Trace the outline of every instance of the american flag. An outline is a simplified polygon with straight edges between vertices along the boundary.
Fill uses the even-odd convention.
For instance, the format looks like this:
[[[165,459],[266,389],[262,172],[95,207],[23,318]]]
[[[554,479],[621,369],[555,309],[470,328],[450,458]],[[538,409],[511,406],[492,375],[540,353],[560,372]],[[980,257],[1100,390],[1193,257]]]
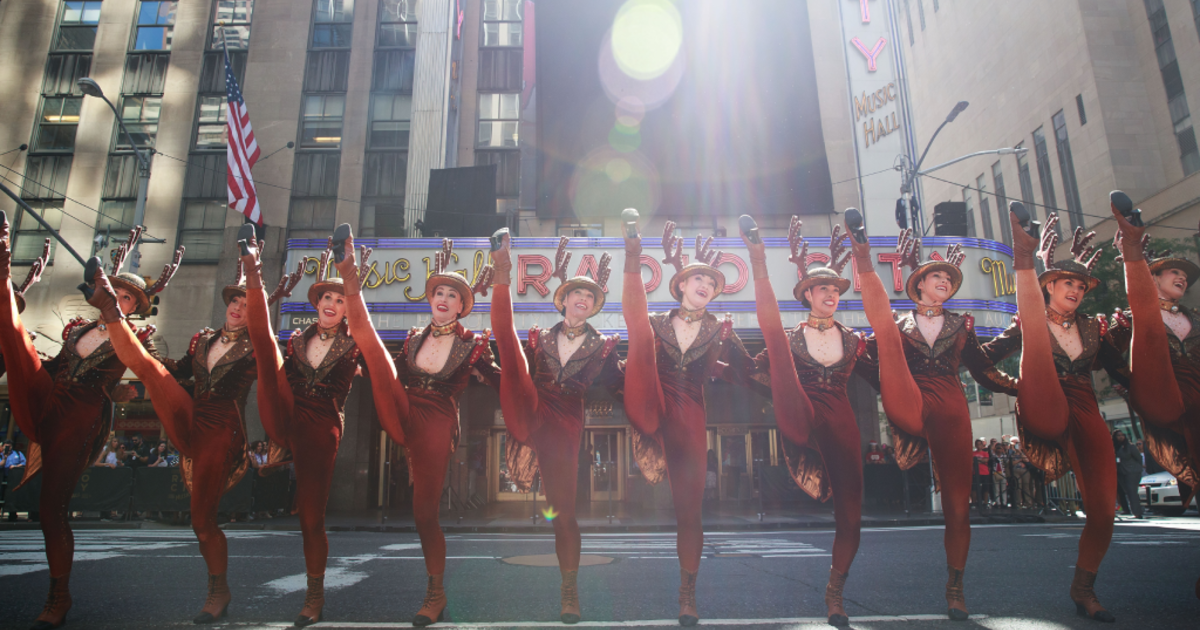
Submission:
[[[226,78],[228,108],[227,113],[227,183],[229,206],[245,215],[250,220],[262,226],[262,216],[251,171],[260,156],[260,151],[255,140],[247,109],[242,94],[231,67],[227,52],[224,58]]]

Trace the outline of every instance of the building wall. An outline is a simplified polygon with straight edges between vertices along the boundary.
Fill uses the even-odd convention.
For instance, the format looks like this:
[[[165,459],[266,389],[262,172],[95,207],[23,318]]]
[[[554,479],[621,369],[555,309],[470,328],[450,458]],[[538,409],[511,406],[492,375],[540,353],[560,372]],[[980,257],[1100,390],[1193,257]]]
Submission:
[[[1046,132],[1054,194],[1065,228],[1073,227],[1067,216],[1067,194],[1054,140],[1053,114],[1064,112],[1085,227],[1098,231],[1100,243],[1113,236],[1107,193],[1118,188],[1128,193],[1156,226],[1153,236],[1182,239],[1194,231],[1200,210],[1193,206],[1180,211],[1176,204],[1196,199],[1196,177],[1185,177],[1143,0],[1087,0],[1056,2],[1022,0],[1000,3],[940,3],[936,12],[928,0],[893,4],[902,17],[901,47],[909,70],[917,139],[922,148],[956,101],[967,100],[972,105],[940,133],[924,164],[926,168],[972,152],[1019,145],[1028,148],[1035,203],[1046,204],[1033,151],[1032,131],[1040,127]],[[932,174],[943,181],[923,177],[926,213],[938,202],[964,199],[963,187],[976,188],[979,175],[986,181],[993,228],[998,240],[1007,213],[998,211],[991,168],[999,160],[1009,200],[1021,197],[1015,156],[976,157]],[[1166,2],[1169,25],[1190,105],[1200,97],[1200,46],[1190,3]],[[984,235],[978,192],[971,191],[977,234]],[[914,44],[909,43],[903,12],[911,6]],[[920,29],[915,3],[923,3],[926,27]],[[1082,122],[1075,97],[1081,96],[1087,123]],[[1036,207],[1038,217],[1043,219],[1048,209]],[[1172,217],[1158,217],[1174,209]]]

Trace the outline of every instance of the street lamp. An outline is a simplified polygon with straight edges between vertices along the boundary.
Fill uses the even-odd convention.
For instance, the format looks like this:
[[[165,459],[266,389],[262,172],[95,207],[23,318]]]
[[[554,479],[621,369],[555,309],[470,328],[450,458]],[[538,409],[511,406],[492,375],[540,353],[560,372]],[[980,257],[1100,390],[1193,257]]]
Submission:
[[[134,226],[142,225],[144,221],[145,205],[150,175],[150,164],[147,158],[138,148],[138,144],[127,129],[120,114],[115,106],[104,94],[98,83],[89,77],[78,78],[76,83],[81,92],[85,95],[101,99],[108,105],[113,112],[120,128],[130,145],[139,163],[138,173],[139,181],[133,222]],[[139,238],[138,242],[133,243],[133,248],[128,262],[130,272],[137,274],[140,266]]]
[[[900,185],[900,198],[908,196],[908,208],[912,208],[912,200],[914,196],[912,192],[912,182],[917,179],[917,174],[920,170],[920,166],[925,160],[925,156],[929,154],[929,148],[933,145],[938,133],[942,133],[942,129],[955,120],[971,103],[964,101],[959,101],[954,107],[934,132],[934,136],[929,137],[929,143],[925,143],[925,148],[915,166],[905,174],[904,184]],[[913,212],[913,228],[917,229],[918,234],[924,234],[926,226],[919,226],[917,222],[918,218],[925,218]]]

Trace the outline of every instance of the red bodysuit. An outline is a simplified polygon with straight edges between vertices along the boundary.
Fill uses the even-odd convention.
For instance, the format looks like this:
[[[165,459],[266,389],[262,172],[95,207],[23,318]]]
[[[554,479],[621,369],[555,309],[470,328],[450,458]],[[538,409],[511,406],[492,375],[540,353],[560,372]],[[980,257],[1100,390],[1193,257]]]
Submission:
[[[910,469],[932,453],[934,471],[941,490],[946,531],[944,540],[948,564],[957,569],[965,567],[970,544],[969,501],[972,479],[971,416],[958,374],[961,365],[965,365],[975,380],[981,383],[1011,383],[1010,379],[994,368],[983,352],[975,335],[973,317],[943,310],[944,322],[934,345],[930,346],[919,330],[915,311],[909,311],[895,320],[903,339],[906,364],[921,394],[922,416],[914,423],[890,416],[897,464],[904,470]],[[873,334],[867,341],[867,350],[856,365],[856,372],[878,387],[878,353]]]
[[[634,456],[643,475],[649,483],[656,484],[668,475],[678,526],[677,547],[681,568],[691,573],[698,571],[703,544],[701,513],[707,461],[707,418],[704,401],[704,385],[718,369],[718,360],[727,363],[736,370],[748,370],[754,363],[734,331],[731,320],[720,321],[710,313],[705,315],[698,335],[685,354],[680,351],[671,321],[678,309],[650,316],[649,321],[653,331],[655,362],[635,360],[632,347],[630,359],[625,362],[625,401],[633,431]],[[661,391],[660,404],[654,400],[653,393]]]
[[[441,370],[433,374],[422,371],[415,363],[422,345],[433,329],[432,325],[412,329],[395,361],[398,382],[408,399],[408,414],[398,419],[404,436],[409,468],[409,477],[414,487],[413,506],[415,523],[419,534],[428,573],[438,575],[445,573],[446,545],[438,520],[439,508],[447,466],[458,444],[460,431],[458,398],[471,379],[473,370],[477,370],[487,378],[495,379],[495,370],[486,334],[475,334],[456,322],[454,344]]]
[[[803,323],[788,332],[788,339],[800,384],[813,409],[812,420],[809,425],[810,443],[818,451],[800,447],[788,440],[784,441],[784,453],[790,473],[802,490],[813,498],[821,501],[834,500],[836,531],[831,565],[841,573],[847,573],[859,547],[862,504],[863,482],[862,460],[860,456],[861,436],[846,389],[859,355],[867,349],[863,338],[840,323],[834,322],[843,339],[843,357],[833,365],[825,366],[818,362],[809,354],[804,334],[807,324]],[[755,358],[756,368],[750,384],[756,390],[755,383],[770,386],[770,358],[765,350]],[[789,413],[776,401],[775,410],[777,423],[789,422]]]
[[[576,517],[576,502],[578,458],[585,417],[585,399],[587,391],[596,381],[610,389],[619,388],[621,379],[618,357],[615,349],[620,337],[600,335],[590,324],[584,324],[586,339],[563,366],[558,350],[558,336],[565,324],[561,321],[548,330],[531,329],[524,349],[525,361],[523,365],[504,364],[501,387],[505,389],[503,415],[510,432],[506,444],[506,461],[509,473],[520,491],[528,492],[536,475],[541,469],[547,502],[559,515],[553,520],[560,571],[578,570],[581,548],[581,537]],[[496,321],[497,341],[505,353],[518,341],[511,325],[511,308],[492,309],[492,317]],[[533,397],[525,397],[523,406],[519,408],[512,404],[527,389],[533,389]],[[502,342],[501,331],[511,331]],[[509,321],[505,322],[502,313],[507,313]],[[505,292],[497,292],[495,301]]]
[[[1066,431],[1058,436],[1040,435],[1022,422],[1020,428],[1027,458],[1046,473],[1047,484],[1073,469],[1085,506],[1087,518],[1080,540],[1077,567],[1095,574],[1111,542],[1117,492],[1116,457],[1108,427],[1100,413],[1092,383],[1091,372],[1121,361],[1103,320],[1076,313],[1075,321],[1083,347],[1081,354],[1072,361],[1051,334],[1051,348],[1060,383],[1070,411]],[[999,336],[983,346],[990,360],[998,361],[1021,349],[1021,332],[1019,323],[1014,323]],[[980,382],[994,391],[1016,395],[1015,387],[997,387],[998,381]],[[1018,408],[1018,422],[1023,418]]]

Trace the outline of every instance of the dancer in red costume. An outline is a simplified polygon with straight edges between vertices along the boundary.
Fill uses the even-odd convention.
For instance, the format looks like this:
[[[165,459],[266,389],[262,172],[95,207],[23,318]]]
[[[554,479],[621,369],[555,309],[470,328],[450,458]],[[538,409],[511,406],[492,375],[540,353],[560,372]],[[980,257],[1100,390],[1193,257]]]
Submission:
[[[699,619],[694,594],[703,544],[701,513],[707,461],[706,412],[704,402],[704,384],[718,371],[725,371],[727,362],[735,373],[752,369],[753,361],[733,331],[731,317],[721,321],[706,311],[709,302],[724,291],[724,274],[712,265],[721,253],[710,250],[711,237],[703,243],[698,235],[694,263],[682,265],[683,238],[672,236],[675,224],[667,221],[662,242],[667,255],[663,263],[674,265],[677,271],[667,286],[681,307],[666,313],[650,316],[641,271],[641,243],[637,231],[637,211],[628,208],[622,215],[626,230],[622,309],[629,333],[629,352],[626,363],[624,402],[633,430],[634,448],[639,467],[648,482],[654,484],[668,475],[677,521],[677,548],[681,570],[679,624],[692,627]]]
[[[288,342],[286,354],[280,353],[272,328],[252,226],[247,225],[239,235],[247,287],[247,321],[258,372],[257,401],[263,426],[271,440],[290,451],[294,460],[296,487],[295,503],[301,527],[308,585],[304,605],[294,624],[300,628],[322,620],[324,601],[324,577],[328,554],[328,542],[323,524],[330,490],[334,463],[344,424],[344,405],[361,360],[360,353],[344,322],[346,312],[345,289],[341,278],[326,279],[330,252],[326,250],[318,263],[317,280],[308,290],[309,301],[317,310],[317,322],[302,331],[295,331]]]
[[[210,624],[225,616],[231,597],[226,578],[228,559],[226,538],[217,525],[218,504],[225,491],[238,483],[247,470],[244,410],[248,392],[256,377],[255,361],[246,326],[246,292],[239,261],[236,282],[221,291],[227,307],[225,324],[219,334],[207,328],[194,335],[184,359],[160,361],[146,352],[126,327],[110,326],[110,338],[117,356],[141,381],[169,438],[182,454],[181,469],[190,493],[191,521],[208,570],[208,594],[201,612],[192,620],[196,624]],[[99,269],[90,303],[101,310],[102,320],[109,325],[122,318],[111,298],[109,278]],[[269,302],[287,296],[300,278],[301,269],[285,276]],[[194,381],[191,388],[185,388],[178,380]]]
[[[953,296],[962,283],[961,263],[964,257],[958,245],[950,246],[945,259],[919,263],[920,241],[911,239],[911,230],[901,233],[898,248],[904,263],[914,269],[907,281],[907,294],[918,307],[895,320],[884,284],[877,275],[859,210],[851,208],[846,211],[856,266],[861,281],[864,310],[873,331],[857,367],[858,373],[876,383],[881,393],[885,413],[892,426],[897,461],[903,469],[911,468],[932,452],[934,470],[942,493],[948,578],[946,586],[947,615],[956,621],[968,618],[963,585],[964,572],[970,543],[969,500],[971,485],[971,417],[958,375],[960,364],[965,365],[978,382],[1007,378],[993,368],[984,356],[975,335],[973,317],[944,310],[943,304]]]
[[[1200,266],[1189,260],[1149,249],[1146,229],[1128,196],[1118,190],[1111,194],[1113,212],[1119,225],[1114,241],[1124,263],[1127,295],[1131,309],[1114,317],[1112,336],[1119,349],[1130,351],[1128,385],[1132,404],[1142,419],[1147,448],[1154,459],[1191,491],[1180,505],[1187,506],[1200,490],[1200,313],[1178,303],[1200,275]],[[1200,583],[1198,579],[1195,592],[1200,599]]]
[[[42,630],[63,626],[70,606],[69,577],[73,559],[74,540],[68,521],[68,505],[81,473],[95,458],[108,435],[109,415],[104,412],[126,368],[111,349],[108,327],[102,322],[73,320],[64,331],[64,347],[54,359],[44,362],[40,359],[19,316],[10,276],[0,278],[0,339],[7,370],[11,408],[15,421],[32,443],[24,484],[40,471],[43,477],[40,500],[41,523],[51,579],[48,602],[32,628]],[[121,313],[148,313],[151,296],[165,288],[169,272],[149,287],[135,274],[123,273],[113,279]],[[10,275],[9,227],[6,217],[0,217],[0,274]],[[136,333],[151,354],[156,354],[149,338],[153,331],[151,326]],[[114,274],[123,262],[128,245],[118,249],[114,267]]]
[[[1095,233],[1084,234],[1081,227],[1075,230],[1072,248],[1074,259],[1055,263],[1054,250],[1058,243],[1057,215],[1051,214],[1042,233],[1041,256],[1045,270],[1037,279],[1046,305],[1045,315],[1052,339],[1048,339],[1067,408],[1066,416],[1061,411],[1063,401],[1053,396],[1055,391],[1044,374],[1040,384],[1035,376],[1022,373],[1021,387],[1015,388],[1026,456],[1047,474],[1047,483],[1074,469],[1088,516],[1080,539],[1078,557],[1070,594],[1079,614],[1101,621],[1114,622],[1114,617],[1099,604],[1093,589],[1100,564],[1111,542],[1116,500],[1116,476],[1115,455],[1109,430],[1098,408],[1090,374],[1115,358],[1117,353],[1107,333],[1107,322],[1103,317],[1091,318],[1076,311],[1085,295],[1100,283],[1091,273],[1101,254],[1089,245]],[[1018,321],[983,347],[992,361],[999,361],[1022,347],[1024,333],[1036,324]],[[1019,304],[1022,295],[1029,298],[1032,272],[1028,260],[1022,260],[1018,276],[1019,305],[1023,321],[1030,311]],[[1038,340],[1038,352],[1045,353],[1044,343]],[[1022,356],[1022,370],[1026,369],[1026,357]],[[1025,342],[1026,352],[1033,345]]]
[[[463,276],[446,270],[453,256],[451,239],[443,239],[443,249],[435,255],[433,272],[426,281],[425,293],[431,308],[431,323],[423,328],[413,328],[394,362],[375,330],[363,299],[350,226],[342,225],[338,237],[345,236],[344,257],[334,264],[345,281],[348,324],[366,362],[382,426],[397,443],[405,446],[412,481],[414,518],[420,539],[428,577],[427,593],[411,624],[421,627],[443,620],[447,600],[443,584],[446,561],[446,542],[438,521],[439,507],[447,465],[459,442],[459,419],[458,398],[475,372],[492,379],[495,371],[488,343],[489,331],[477,334],[465,329],[458,321],[472,312],[475,292],[486,294],[493,270],[485,265],[472,287]],[[369,250],[363,247],[364,261]]]
[[[492,238],[492,257],[497,273],[491,313],[502,365],[500,387],[503,415],[509,434],[506,444],[508,470],[522,491],[528,491],[540,467],[548,506],[559,513],[552,521],[561,576],[561,621],[572,625],[581,619],[577,582],[582,537],[575,514],[577,468],[584,418],[586,390],[596,381],[611,389],[619,387],[621,376],[616,348],[620,336],[603,337],[586,321],[603,309],[611,255],[603,253],[594,279],[582,275],[566,279],[571,254],[566,251],[569,239],[561,237],[553,275],[561,280],[552,300],[565,319],[546,331],[533,326],[522,349],[513,321],[508,229],[501,229]]]
[[[741,220],[753,271],[758,319],[768,348],[756,358],[757,373],[751,378],[770,387],[778,426],[785,439],[784,455],[793,477],[804,492],[821,502],[833,498],[836,528],[830,576],[825,595],[829,625],[849,626],[842,595],[848,572],[859,547],[863,484],[860,432],[845,388],[860,353],[866,349],[864,339],[834,319],[841,294],[850,289],[850,280],[840,276],[849,258],[840,224],[833,229],[828,266],[808,269],[808,245],[800,235],[802,223],[793,215],[788,236],[792,261],[799,270],[800,280],[793,289],[793,297],[811,309],[807,320],[785,333],[776,297],[768,275],[765,246],[757,235],[751,217],[743,216]]]

